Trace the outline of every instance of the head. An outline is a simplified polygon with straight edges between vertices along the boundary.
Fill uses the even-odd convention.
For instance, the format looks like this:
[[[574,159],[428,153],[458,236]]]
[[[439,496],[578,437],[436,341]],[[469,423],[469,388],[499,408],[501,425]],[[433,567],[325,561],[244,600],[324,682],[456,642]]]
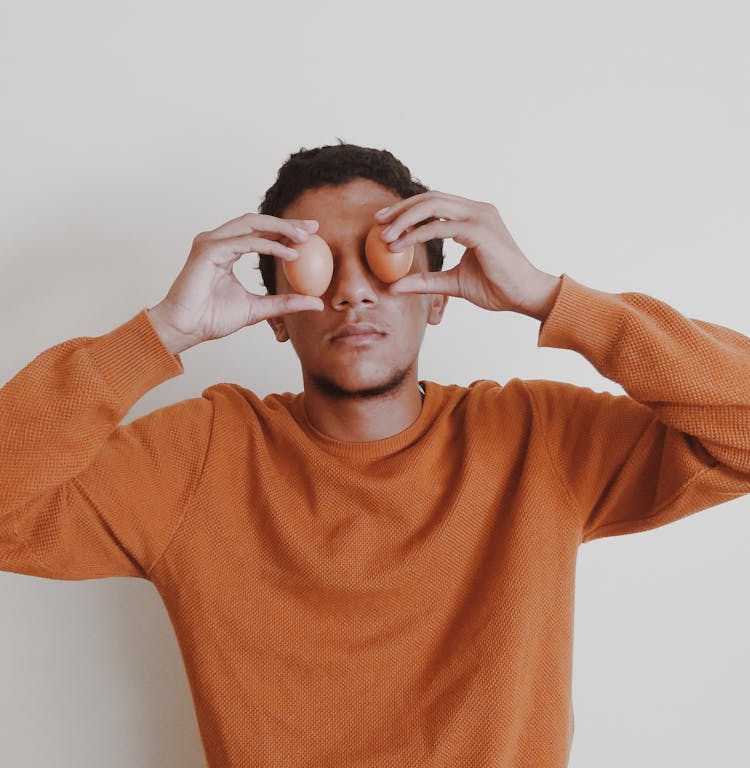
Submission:
[[[333,279],[322,297],[324,310],[299,312],[267,320],[279,342],[291,341],[300,360],[306,389],[311,386],[333,398],[367,398],[416,385],[418,354],[427,324],[440,323],[448,296],[421,294],[390,295],[387,285],[370,271],[364,253],[365,239],[378,209],[429,189],[411,177],[409,169],[387,151],[341,143],[297,152],[284,163],[273,186],[267,191],[258,212],[286,218],[316,219],[320,224],[317,233],[330,245],[334,260]],[[363,346],[349,346],[332,341],[337,329],[351,322],[371,322],[385,333],[376,342]],[[268,293],[293,293],[277,258],[261,254],[258,267]],[[411,272],[442,270],[443,261],[442,239],[416,245]]]

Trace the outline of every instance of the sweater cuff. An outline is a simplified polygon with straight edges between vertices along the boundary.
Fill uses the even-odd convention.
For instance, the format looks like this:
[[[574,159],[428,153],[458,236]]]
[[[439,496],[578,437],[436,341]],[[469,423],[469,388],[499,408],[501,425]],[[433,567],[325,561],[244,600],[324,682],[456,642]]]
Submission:
[[[172,354],[162,341],[144,308],[136,315],[110,332],[95,338],[88,349],[94,364],[118,399],[129,406],[133,404],[149,390],[168,379],[183,373],[184,369],[180,356]]]
[[[600,369],[617,340],[626,305],[620,295],[591,288],[579,283],[563,272],[561,284],[556,300],[546,318],[540,325],[537,346],[571,349],[583,355],[596,367]]]

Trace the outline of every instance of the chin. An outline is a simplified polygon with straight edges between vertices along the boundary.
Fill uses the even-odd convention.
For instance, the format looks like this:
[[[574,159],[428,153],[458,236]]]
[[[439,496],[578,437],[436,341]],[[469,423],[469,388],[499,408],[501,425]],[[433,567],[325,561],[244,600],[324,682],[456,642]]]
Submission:
[[[344,390],[351,391],[378,388],[386,385],[390,378],[390,376],[384,372],[379,374],[373,373],[362,373],[350,370],[337,375],[333,373],[323,374],[323,378],[327,378],[330,382]]]
[[[410,371],[411,367],[401,368],[378,369],[373,366],[365,366],[365,370],[356,370],[357,366],[347,366],[339,373],[329,370],[318,373],[309,373],[306,377],[318,390],[331,397],[345,399],[379,397],[397,391]]]

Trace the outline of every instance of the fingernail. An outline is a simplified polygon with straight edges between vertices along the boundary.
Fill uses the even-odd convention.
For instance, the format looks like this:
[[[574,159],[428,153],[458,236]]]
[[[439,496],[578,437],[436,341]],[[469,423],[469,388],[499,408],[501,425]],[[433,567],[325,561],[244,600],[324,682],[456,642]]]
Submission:
[[[306,226],[310,227],[314,227],[318,224],[317,220],[304,220],[303,223]]]
[[[385,207],[377,211],[375,215],[377,217],[381,217],[385,215],[389,210],[389,207]]]

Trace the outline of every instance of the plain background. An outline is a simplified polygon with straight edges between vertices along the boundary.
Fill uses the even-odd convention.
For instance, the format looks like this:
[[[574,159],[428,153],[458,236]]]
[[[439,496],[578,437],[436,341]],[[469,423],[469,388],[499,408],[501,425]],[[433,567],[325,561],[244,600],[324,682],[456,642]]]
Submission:
[[[540,268],[606,291],[648,293],[690,316],[727,326],[748,335],[750,68],[747,4],[740,2],[546,2],[302,3],[94,2],[3,3],[0,20],[1,154],[0,258],[1,382],[5,382],[41,351],[71,337],[103,334],[161,300],[182,267],[195,234],[256,208],[284,159],[301,148],[346,141],[391,150],[430,188],[496,204],[520,249]],[[750,503],[745,496],[653,531],[588,543],[579,550],[575,630],[573,767],[748,765]],[[36,766],[199,768],[204,760],[186,678],[171,624],[153,585],[133,578],[66,582],[2,573],[0,585],[0,764],[20,768]],[[623,394],[577,352],[536,347],[539,322],[520,315],[489,312],[454,297],[440,326],[427,326],[419,377],[463,385],[477,379],[548,378]],[[265,322],[183,353],[185,373],[154,388],[136,404],[123,423],[222,381],[235,381],[260,393],[301,390],[300,367],[290,343],[280,345]],[[236,272],[249,290],[263,292],[255,253],[241,258]],[[454,266],[463,248],[449,242],[445,267]]]

